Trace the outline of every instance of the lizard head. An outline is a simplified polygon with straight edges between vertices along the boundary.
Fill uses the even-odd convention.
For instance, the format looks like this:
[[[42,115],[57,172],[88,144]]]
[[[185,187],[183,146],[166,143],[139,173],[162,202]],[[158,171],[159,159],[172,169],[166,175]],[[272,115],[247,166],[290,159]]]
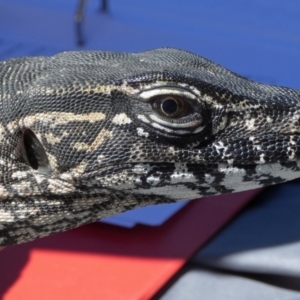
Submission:
[[[299,92],[291,89],[262,85],[246,79],[212,62],[191,53],[174,49],[157,49],[151,51],[134,54],[103,52],[69,52],[46,58],[27,58],[7,61],[3,63],[1,134],[3,138],[0,153],[0,244],[18,243],[70,228],[135,207],[246,190],[290,180],[299,176]],[[5,83],[10,76],[15,81],[15,85]]]

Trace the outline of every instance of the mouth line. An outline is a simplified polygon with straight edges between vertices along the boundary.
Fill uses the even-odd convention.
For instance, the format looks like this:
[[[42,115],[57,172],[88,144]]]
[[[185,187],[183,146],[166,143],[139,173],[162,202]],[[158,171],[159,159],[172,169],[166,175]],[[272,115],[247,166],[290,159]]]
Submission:
[[[226,159],[221,160],[223,161],[211,162],[210,162],[202,160],[197,161],[193,160],[179,161],[145,161],[136,161],[120,163],[108,163],[94,168],[82,174],[82,175],[92,173],[108,168],[117,168],[123,166],[133,166],[141,164],[142,165],[148,164],[149,165],[161,165],[166,164],[164,165],[177,164],[187,164],[203,166],[211,166],[221,164],[225,164],[229,166],[246,166],[272,164],[279,163],[283,164],[288,163],[294,163],[300,161],[300,157],[292,160],[287,159],[282,161],[278,160],[271,161],[267,161],[264,163],[258,163],[257,161],[253,161],[251,162],[247,161],[244,163],[240,161],[236,162],[235,163],[234,158]],[[232,160],[232,162],[228,162],[228,160]]]

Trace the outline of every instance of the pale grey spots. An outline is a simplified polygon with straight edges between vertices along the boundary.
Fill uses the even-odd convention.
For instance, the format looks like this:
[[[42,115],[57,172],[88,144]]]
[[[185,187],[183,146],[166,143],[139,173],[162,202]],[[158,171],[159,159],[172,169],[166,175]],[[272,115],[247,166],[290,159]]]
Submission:
[[[142,128],[140,127],[138,127],[137,130],[137,134],[140,136],[148,137],[149,135],[149,133]]]
[[[133,121],[124,113],[119,113],[121,114],[117,114],[112,120],[112,123],[118,125],[122,125],[129,124]]]
[[[42,122],[50,126],[48,127],[61,125],[76,121],[80,122],[84,122],[83,121],[92,123],[101,121],[101,120],[105,119],[105,114],[101,112],[94,112],[83,114],[78,114],[70,112],[66,112],[54,111],[53,112],[43,113],[39,113],[25,117],[23,120],[25,126],[29,127],[29,128],[33,126],[35,122]]]

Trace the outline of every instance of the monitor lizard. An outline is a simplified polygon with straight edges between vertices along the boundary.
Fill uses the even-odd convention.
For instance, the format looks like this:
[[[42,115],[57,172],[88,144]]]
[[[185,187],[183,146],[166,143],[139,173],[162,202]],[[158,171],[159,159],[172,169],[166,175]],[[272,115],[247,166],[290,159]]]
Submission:
[[[238,75],[209,60],[185,51],[169,48],[163,48],[133,54],[95,51],[65,52],[49,57],[27,57],[10,59],[0,63],[0,245],[18,244],[84,224],[131,209],[157,203],[166,203],[258,188],[291,180],[300,176],[299,160],[300,152],[300,92],[294,89],[261,84]]]

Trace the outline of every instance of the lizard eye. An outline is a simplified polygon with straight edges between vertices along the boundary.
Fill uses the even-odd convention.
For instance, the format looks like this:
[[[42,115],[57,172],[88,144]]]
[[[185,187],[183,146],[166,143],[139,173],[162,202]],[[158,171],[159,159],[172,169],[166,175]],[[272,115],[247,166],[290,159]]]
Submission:
[[[152,105],[156,112],[160,114],[169,118],[177,118],[182,117],[190,113],[191,112],[191,108],[189,104],[183,99],[179,97],[166,95],[167,96],[163,96],[155,97],[153,100]]]
[[[135,109],[139,111],[137,118],[147,126],[149,126],[157,132],[161,132],[165,135],[172,136],[189,136],[194,134],[198,134],[204,130],[209,122],[208,119],[208,114],[204,102],[194,93],[187,89],[169,86],[155,87],[146,89],[140,93],[138,95],[140,102],[146,103],[144,112],[140,107]],[[135,102],[140,106],[139,102]]]

